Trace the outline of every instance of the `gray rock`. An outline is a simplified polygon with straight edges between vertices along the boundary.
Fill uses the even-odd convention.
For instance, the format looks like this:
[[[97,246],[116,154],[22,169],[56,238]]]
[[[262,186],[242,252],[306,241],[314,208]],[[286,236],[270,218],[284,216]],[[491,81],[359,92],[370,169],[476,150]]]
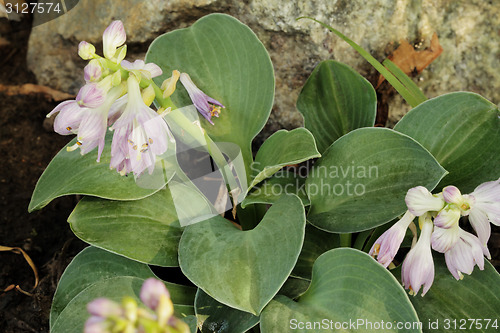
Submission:
[[[413,0],[304,0],[300,1],[278,0],[186,0],[168,1],[152,0],[148,1],[132,0],[117,1],[107,0],[82,1],[70,12],[55,20],[34,28],[29,42],[28,63],[40,83],[68,92],[75,93],[82,82],[82,70],[84,63],[75,55],[79,40],[86,40],[96,45],[100,44],[102,31],[113,19],[121,19],[125,25],[131,58],[144,53],[152,39],[166,31],[188,26],[200,17],[212,12],[223,12],[234,16],[253,29],[269,51],[275,68],[277,88],[274,109],[262,138],[280,128],[292,128],[302,125],[302,118],[295,108],[296,99],[306,79],[320,60],[335,59],[351,66],[374,83],[377,77],[376,71],[347,44],[319,25],[309,20],[294,20],[300,16],[310,16],[330,24],[355,41],[381,61],[395,48],[402,38],[414,43],[423,43],[422,47],[428,45],[433,32],[437,32],[445,52],[415,79],[428,97],[434,97],[447,92],[465,90],[477,92],[496,103],[500,102],[500,48],[499,44],[500,7],[496,1],[472,0],[449,1],[445,0],[425,1]],[[394,124],[410,107],[396,94],[389,102],[389,123]]]

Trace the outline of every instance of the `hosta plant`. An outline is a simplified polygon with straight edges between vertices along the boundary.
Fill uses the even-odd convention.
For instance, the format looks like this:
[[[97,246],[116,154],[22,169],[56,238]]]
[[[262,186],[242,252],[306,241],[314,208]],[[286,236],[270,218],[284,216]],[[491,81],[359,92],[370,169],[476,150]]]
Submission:
[[[252,142],[269,118],[274,96],[274,77],[272,63],[263,45],[246,25],[229,16],[217,14],[205,16],[190,27],[160,35],[151,45],[144,60],[126,61],[126,34],[121,21],[112,22],[103,34],[103,57],[91,43],[81,42],[77,53],[89,62],[84,69],[85,82],[76,99],[59,104],[48,116],[55,117],[54,130],[60,134],[77,136],[53,158],[35,188],[29,210],[40,209],[61,195],[78,194],[83,196],[67,220],[76,236],[91,245],[76,256],[61,277],[50,313],[51,332],[234,332],[376,331],[397,332],[463,331],[492,332],[498,328],[499,276],[491,264],[488,246],[492,224],[500,226],[500,113],[497,106],[475,93],[452,92],[429,100],[409,78],[388,63],[386,68],[342,34],[326,25],[369,60],[413,107],[393,129],[375,127],[376,94],[370,83],[348,66],[330,59],[319,63],[303,87],[296,104],[306,123],[303,128],[276,131],[253,153]],[[190,285],[172,283],[172,276],[152,273],[151,266],[178,267]]]

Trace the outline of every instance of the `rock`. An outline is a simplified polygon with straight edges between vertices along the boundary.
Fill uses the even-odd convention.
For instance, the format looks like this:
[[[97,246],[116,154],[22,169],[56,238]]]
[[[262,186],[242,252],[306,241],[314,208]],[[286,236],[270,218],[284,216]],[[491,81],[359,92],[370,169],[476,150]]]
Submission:
[[[355,41],[381,61],[395,48],[402,38],[426,48],[433,33],[437,32],[445,52],[426,69],[415,80],[429,98],[451,91],[466,90],[479,93],[495,103],[500,102],[500,48],[499,44],[500,8],[494,1],[474,0],[437,0],[432,2],[405,0],[376,0],[368,2],[361,0],[307,0],[294,2],[287,0],[204,0],[151,1],[125,0],[120,2],[109,0],[82,1],[71,11],[55,20],[34,28],[29,43],[28,64],[41,84],[72,93],[82,84],[82,70],[84,63],[75,55],[79,40],[85,40],[100,45],[102,32],[112,20],[121,19],[125,25],[131,58],[137,55],[143,55],[152,39],[165,32],[190,25],[197,19],[211,12],[223,12],[232,15],[251,27],[262,41],[270,53],[276,73],[276,97],[273,112],[261,139],[279,128],[293,128],[302,125],[302,118],[295,108],[295,103],[301,88],[313,69],[321,60],[334,59],[350,65],[372,82],[376,82],[378,76],[375,70],[346,43],[316,23],[309,20],[295,21],[299,16],[310,16],[333,26]],[[389,123],[393,125],[410,107],[396,94],[389,101]]]

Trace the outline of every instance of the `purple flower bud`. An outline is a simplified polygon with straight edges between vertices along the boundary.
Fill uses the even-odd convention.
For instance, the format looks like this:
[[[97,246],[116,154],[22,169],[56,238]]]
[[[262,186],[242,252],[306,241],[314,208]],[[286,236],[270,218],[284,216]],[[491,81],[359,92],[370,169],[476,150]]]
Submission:
[[[444,200],[448,203],[452,203],[459,204],[462,202],[462,196],[460,191],[457,187],[453,186],[448,186],[443,189],[443,196]]]
[[[93,59],[85,66],[84,71],[84,78],[87,83],[91,82],[95,82],[99,81],[102,75],[102,68],[98,61],[99,60]]]
[[[148,278],[143,284],[140,293],[140,297],[144,304],[155,311],[159,304],[161,295],[164,295],[170,299],[170,296],[168,291],[163,282],[160,281],[154,278]]]
[[[91,83],[83,86],[80,90],[76,98],[77,103],[81,106],[84,106],[90,108],[95,108],[103,104],[105,100],[106,96],[104,91],[97,86],[97,84]]]
[[[193,103],[202,116],[206,119],[213,125],[212,116],[219,117],[220,109],[224,107],[220,102],[208,96],[195,85],[188,74],[184,73],[180,73],[180,80],[183,85],[187,91]]]
[[[442,209],[444,205],[444,201],[440,198],[432,195],[425,187],[421,186],[417,186],[408,190],[405,200],[407,206],[410,212],[416,216],[420,216],[424,214],[429,211],[438,211]]]
[[[126,40],[126,35],[124,27],[121,21],[118,20],[111,23],[105,30],[103,34],[103,48],[104,56],[108,59],[112,60],[115,56],[118,47],[124,44]]]

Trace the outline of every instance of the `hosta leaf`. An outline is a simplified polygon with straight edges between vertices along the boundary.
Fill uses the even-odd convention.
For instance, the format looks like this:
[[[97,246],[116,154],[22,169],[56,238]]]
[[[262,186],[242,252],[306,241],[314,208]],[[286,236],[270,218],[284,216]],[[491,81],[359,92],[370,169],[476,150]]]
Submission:
[[[375,91],[370,83],[359,74],[347,65],[332,60],[328,60],[320,63],[314,70],[304,86],[297,101],[297,107],[304,117],[305,127],[310,130],[315,137],[319,152],[323,153],[332,143],[343,135],[354,129],[373,126],[375,121],[377,101]]]
[[[305,189],[305,184],[306,178],[303,177],[295,173],[284,170],[281,170],[268,179],[264,180],[261,184],[252,190],[243,201],[241,205],[243,209],[248,205],[257,203],[266,204],[271,204],[275,202],[284,195],[288,195],[292,194],[296,195],[301,199],[304,206],[308,206],[310,202]]]
[[[161,266],[178,266],[177,253],[178,245],[182,232],[177,215],[176,209],[169,189],[164,189],[147,198],[130,202],[118,201],[113,201],[87,197],[80,201],[68,219],[72,229],[76,236],[93,245],[125,256],[138,261]]]
[[[449,173],[438,186],[438,190],[447,185],[451,184],[459,187],[462,192],[467,193],[473,191],[476,186],[484,182],[498,179],[500,175],[498,167],[500,163],[500,112],[496,105],[476,94],[468,92],[456,92],[434,98],[423,103],[413,109],[401,119],[395,127],[397,131],[407,134],[424,146]]]
[[[391,327],[384,326],[383,332],[422,332],[418,329],[395,329],[396,323],[409,323],[418,322],[418,317],[403,289],[392,274],[366,254],[360,251],[349,248],[340,248],[326,252],[317,259],[314,265],[311,284],[306,293],[301,296],[297,302],[287,297],[280,295],[276,296],[266,307],[261,314],[261,332],[265,333],[272,332],[374,332],[373,327],[363,326],[366,322],[391,324]],[[327,326],[313,327],[315,322],[322,324],[326,323]],[[351,321],[355,323],[354,327],[350,325]]]
[[[317,150],[314,138],[310,132],[304,128],[298,128],[292,131],[280,130],[269,137],[261,146],[256,156],[255,161],[252,166],[253,179],[249,187],[250,189],[263,180],[271,176],[286,165],[297,164],[310,159],[321,156]]]
[[[294,267],[301,249],[304,238],[305,218],[304,208],[299,198],[293,195],[281,197],[267,212],[263,219],[253,230],[243,231],[238,229],[230,222],[218,216],[206,221],[186,227],[179,246],[179,263],[184,274],[196,285],[216,300],[230,307],[258,315],[262,309],[280,289]]]
[[[207,94],[219,101],[225,106],[219,118],[213,118],[216,125],[212,125],[202,118],[202,125],[215,142],[233,142],[241,148],[247,167],[252,162],[250,143],[267,121],[273,103],[274,93],[274,77],[272,65],[268,54],[263,45],[249,28],[236,19],[224,14],[211,14],[202,18],[190,27],[167,33],[157,38],[151,45],[146,56],[146,62],[154,62],[162,68],[163,75],[154,79],[159,85],[175,70],[188,73],[196,85]],[[178,83],[176,92],[172,98],[178,107],[192,104],[185,90]]]
[[[404,199],[408,189],[420,185],[432,190],[440,181],[446,172],[428,151],[414,140],[393,130],[382,128],[363,128],[352,131],[332,144],[317,162],[311,171],[306,182],[306,190],[311,201],[311,208],[308,215],[308,221],[319,228],[331,232],[343,233],[367,230],[388,222],[405,211],[406,207]]]
[[[42,208],[55,198],[65,195],[76,194],[86,195],[115,200],[135,200],[147,197],[152,194],[165,185],[166,181],[162,182],[156,184],[155,188],[144,188],[137,185],[132,175],[124,177],[114,170],[110,170],[109,166],[111,157],[110,152],[111,135],[108,135],[103,153],[100,162],[96,162],[97,154],[97,149],[82,156],[78,151],[67,152],[66,147],[76,144],[76,138],[67,144],[54,158],[47,167],[38,181],[32,196],[28,209],[30,212]]]

